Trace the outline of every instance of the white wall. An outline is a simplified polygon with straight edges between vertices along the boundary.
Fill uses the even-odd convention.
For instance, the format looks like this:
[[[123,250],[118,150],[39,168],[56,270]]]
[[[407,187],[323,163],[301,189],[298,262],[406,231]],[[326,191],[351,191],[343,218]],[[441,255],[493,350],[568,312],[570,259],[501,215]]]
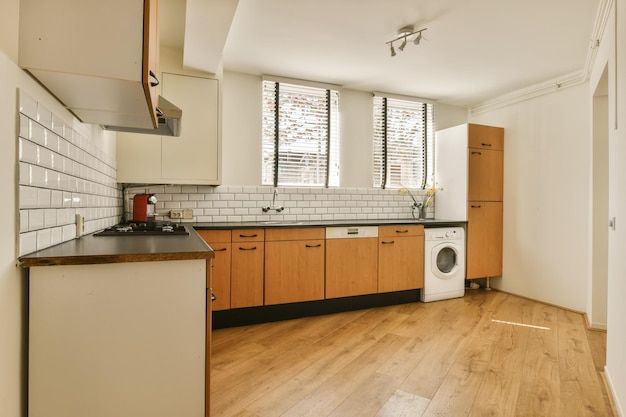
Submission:
[[[623,253],[626,246],[626,163],[626,113],[622,109],[626,108],[626,56],[616,51],[626,40],[626,0],[617,0],[601,40],[589,82],[536,98],[470,117],[471,122],[505,126],[504,269],[502,279],[492,281],[494,286],[510,292],[585,312],[594,317],[600,317],[594,304],[607,299],[607,364],[605,370],[620,416],[626,416],[626,302],[626,258]],[[589,293],[602,287],[602,283],[592,281],[595,271],[602,269],[592,265],[594,246],[602,246],[605,234],[597,233],[593,210],[604,210],[603,205],[592,202],[591,198],[607,199],[603,184],[593,183],[593,175],[599,176],[592,152],[606,152],[601,145],[592,141],[599,136],[608,136],[608,217],[616,217],[616,229],[608,232],[608,288],[606,296]],[[594,96],[605,69],[608,68],[608,97],[599,102]],[[606,131],[592,124],[599,121],[609,124]],[[593,110],[605,113],[594,119]],[[608,218],[603,222],[607,228]]]
[[[503,278],[491,280],[494,287],[517,294],[579,311],[586,311],[586,300],[589,240],[588,235],[588,199],[590,160],[589,152],[590,110],[587,85],[583,84],[472,117],[471,122],[500,126],[505,129],[504,168],[504,226]]]
[[[626,112],[626,57],[623,53],[626,42],[626,0],[617,0],[614,8],[617,12],[617,18],[610,17],[609,22],[617,21],[617,26],[606,32],[600,44],[601,52],[608,56],[609,82],[609,217],[616,217],[616,229],[609,232],[608,299],[608,311],[607,358],[606,373],[613,390],[621,416],[626,416],[626,343],[626,302],[626,257],[624,253],[626,245],[626,180]],[[598,80],[603,67],[595,66],[593,78]]]
[[[222,185],[261,185],[261,76],[229,72],[225,72],[223,82],[223,111],[222,128],[223,158]],[[340,157],[341,169],[340,187],[371,187],[372,143],[372,94],[368,92],[343,89],[340,97],[341,141]],[[467,122],[467,112],[465,108],[446,105],[435,104],[435,114],[437,129],[453,126]]]
[[[19,0],[4,0],[0,17],[0,140],[2,144],[0,155],[0,192],[3,204],[0,204],[0,216],[4,226],[0,232],[0,304],[0,417],[20,417],[26,414],[27,305],[27,285],[26,272],[17,266],[17,236],[20,230],[18,203],[18,157],[17,140],[19,120],[18,111],[18,90],[23,91],[69,126],[90,131],[90,126],[80,124],[63,106],[22,70],[17,66],[18,46]],[[100,143],[100,148],[111,153],[115,152],[114,135],[103,135],[107,138]]]
[[[0,204],[0,214],[4,224],[0,237],[0,305],[0,353],[0,416],[24,416],[25,373],[25,298],[26,285],[20,270],[16,266],[16,238],[17,228],[15,179],[16,177],[15,148],[16,120],[16,85],[18,76],[15,66],[4,52],[0,50],[0,132],[3,150],[0,154],[0,192],[3,197],[3,204]]]

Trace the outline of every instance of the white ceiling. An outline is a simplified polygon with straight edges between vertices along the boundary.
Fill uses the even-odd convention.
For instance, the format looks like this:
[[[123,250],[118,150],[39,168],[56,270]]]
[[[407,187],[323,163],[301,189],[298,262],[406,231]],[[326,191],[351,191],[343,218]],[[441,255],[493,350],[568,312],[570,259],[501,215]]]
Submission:
[[[347,88],[369,91],[378,91],[426,98],[449,104],[469,106],[536,84],[583,71],[588,54],[594,43],[592,37],[601,0],[253,0],[187,0],[188,15],[192,15],[200,3],[236,7],[234,17],[202,10],[203,15],[215,15],[203,27],[197,23],[183,35],[185,19],[185,0],[161,0],[161,42],[167,46],[181,48],[185,45],[185,55],[203,53],[214,56],[223,43],[222,63],[225,70],[288,77],[337,84]],[[416,45],[409,43],[403,51],[398,50],[399,43],[395,44],[397,55],[391,58],[388,42],[396,37],[399,28],[406,25],[427,29],[423,34],[428,40]],[[214,57],[208,64],[202,56],[206,71],[213,72],[219,64]],[[215,42],[217,31],[223,34],[220,42]]]

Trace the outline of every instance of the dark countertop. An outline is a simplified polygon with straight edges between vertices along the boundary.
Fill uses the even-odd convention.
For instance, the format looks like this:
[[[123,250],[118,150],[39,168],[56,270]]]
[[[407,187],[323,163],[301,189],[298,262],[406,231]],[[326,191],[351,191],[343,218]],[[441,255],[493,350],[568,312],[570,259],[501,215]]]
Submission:
[[[85,235],[79,238],[23,256],[19,259],[21,267],[47,266],[54,265],[79,265],[113,263],[201,259],[209,259],[214,257],[213,251],[195,231],[192,227],[187,226],[190,235],[158,236],[103,236]]]
[[[352,226],[378,226],[404,224],[420,224],[427,228],[461,226],[466,225],[466,221],[434,219],[424,220],[404,219],[357,220],[312,221],[290,221],[286,220],[268,221],[242,222],[185,223],[190,235],[158,236],[95,236],[91,234],[32,253],[19,258],[20,266],[25,267],[60,265],[77,265],[132,262],[200,259],[209,259],[214,257],[213,251],[193,229],[232,229],[286,227],[329,227]]]
[[[188,223],[197,229],[231,229],[254,228],[289,227],[330,227],[353,226],[379,226],[405,224],[415,224],[422,225],[426,228],[463,226],[467,224],[467,221],[452,220],[444,219],[432,219],[418,220],[409,218],[407,219],[376,219],[356,220],[352,219],[340,220],[300,221],[278,220],[274,221],[270,220],[266,221],[242,222]]]

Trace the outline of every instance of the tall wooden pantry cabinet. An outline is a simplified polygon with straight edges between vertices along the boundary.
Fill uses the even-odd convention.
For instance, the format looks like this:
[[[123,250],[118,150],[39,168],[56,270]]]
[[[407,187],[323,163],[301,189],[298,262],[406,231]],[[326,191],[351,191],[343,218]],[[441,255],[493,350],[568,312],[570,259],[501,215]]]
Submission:
[[[438,131],[436,135],[436,182],[445,189],[437,194],[435,204],[436,218],[460,220],[467,220],[466,279],[487,278],[502,275],[503,192],[503,170],[504,128],[474,124],[464,124]]]

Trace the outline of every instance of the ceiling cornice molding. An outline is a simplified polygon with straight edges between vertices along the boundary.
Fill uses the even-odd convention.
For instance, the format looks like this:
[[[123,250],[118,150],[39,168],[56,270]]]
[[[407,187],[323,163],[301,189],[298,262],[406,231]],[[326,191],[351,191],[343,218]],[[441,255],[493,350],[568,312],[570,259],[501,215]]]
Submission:
[[[599,7],[591,37],[585,63],[584,69],[578,72],[570,74],[508,93],[469,107],[469,115],[476,115],[500,108],[519,102],[557,91],[566,88],[581,84],[588,81],[594,66],[599,46],[604,33],[613,8],[614,0],[602,0]]]

